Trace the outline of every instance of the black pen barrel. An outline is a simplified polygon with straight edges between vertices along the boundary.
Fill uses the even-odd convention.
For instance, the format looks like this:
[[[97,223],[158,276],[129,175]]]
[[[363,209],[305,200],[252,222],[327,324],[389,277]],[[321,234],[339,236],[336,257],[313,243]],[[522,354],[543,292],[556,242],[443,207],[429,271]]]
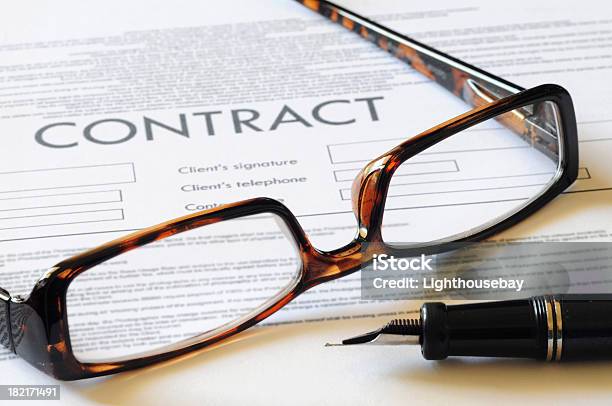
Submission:
[[[452,356],[513,357],[539,359],[552,361],[612,358],[612,294],[597,294],[585,295],[568,295],[540,296],[527,299],[454,305],[446,305],[442,303],[425,303],[421,309],[422,334],[420,338],[423,356],[427,359],[436,360]]]

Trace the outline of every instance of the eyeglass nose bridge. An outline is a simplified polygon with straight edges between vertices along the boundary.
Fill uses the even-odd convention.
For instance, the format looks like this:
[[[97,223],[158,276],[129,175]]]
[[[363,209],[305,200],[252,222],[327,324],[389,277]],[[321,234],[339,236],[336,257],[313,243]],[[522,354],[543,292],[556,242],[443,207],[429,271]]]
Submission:
[[[367,164],[358,174],[353,182],[351,192],[353,210],[358,222],[358,238],[370,242],[380,240],[380,231],[385,200],[392,172],[397,165],[393,155],[389,153],[378,158]]]

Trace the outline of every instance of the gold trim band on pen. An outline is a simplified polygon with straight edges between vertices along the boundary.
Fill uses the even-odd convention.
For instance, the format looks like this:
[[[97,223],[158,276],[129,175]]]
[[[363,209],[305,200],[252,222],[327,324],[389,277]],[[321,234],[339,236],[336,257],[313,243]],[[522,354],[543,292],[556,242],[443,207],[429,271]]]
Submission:
[[[546,318],[547,349],[546,354],[546,361],[560,361],[562,356],[563,336],[563,328],[561,302],[554,297],[550,296],[544,297]]]
[[[556,353],[555,360],[560,361],[562,356],[563,334],[563,328],[562,315],[561,304],[559,300],[553,299],[554,303],[554,309],[556,316]]]
[[[553,320],[553,307],[552,302],[547,295],[544,299],[545,304],[546,324],[547,328],[546,329],[547,344],[546,359],[548,361],[553,361],[553,349],[554,345],[555,335]]]

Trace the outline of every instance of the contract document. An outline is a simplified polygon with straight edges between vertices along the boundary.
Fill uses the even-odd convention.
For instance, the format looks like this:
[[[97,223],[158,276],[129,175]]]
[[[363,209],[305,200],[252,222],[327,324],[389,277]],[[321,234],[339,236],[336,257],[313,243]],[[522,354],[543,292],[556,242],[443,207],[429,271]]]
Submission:
[[[18,3],[0,17],[0,127],[3,145],[0,163],[0,286],[14,295],[27,295],[38,278],[57,262],[112,239],[173,218],[245,199],[263,196],[280,200],[294,213],[315,247],[328,251],[346,245],[358,232],[349,193],[352,181],[364,164],[409,138],[470,109],[463,101],[367,41],[292,1],[158,2],[131,1],[88,4],[70,0],[48,4]],[[332,350],[322,344],[417,308],[413,301],[361,301],[359,273],[315,288],[273,316],[247,338],[179,362],[83,383],[61,383],[62,400],[81,403],[192,402],[235,404],[248,395],[256,405],[293,398],[297,404],[362,402],[400,404],[408,398],[447,403],[458,393],[484,402],[499,391],[514,402],[541,396],[558,403],[580,399],[586,377],[612,373],[607,365],[547,369],[531,363],[504,365],[472,363],[436,367],[421,360],[418,352],[401,348]],[[554,82],[567,88],[575,103],[580,141],[580,170],[577,182],[548,206],[497,238],[531,241],[612,241],[612,82],[612,18],[602,11],[608,6],[598,1],[541,3],[528,2],[442,1],[415,4],[399,1],[345,0],[341,4],[420,41],[524,87]],[[474,148],[433,157],[406,174],[428,180],[460,179],[465,182],[430,185],[392,186],[388,203],[394,208],[393,226],[416,234],[440,220],[478,215],[479,203],[493,205],[520,198],[522,188],[534,182],[518,168],[504,180],[492,182],[467,167],[479,157]],[[0,353],[1,384],[56,384],[53,380],[3,349]],[[158,272],[159,281],[185,281],[184,268],[203,262],[186,256],[175,268]],[[298,383],[319,375],[321,390],[303,394]],[[169,298],[187,288],[178,282],[154,297]],[[557,379],[547,387],[533,382],[547,372]],[[85,317],[99,307],[95,302],[83,302]],[[274,383],[272,399],[257,391]],[[115,262],[106,269],[111,273],[127,266]],[[161,243],[153,247],[162,256],[168,245]],[[492,389],[507,384],[517,390]]]

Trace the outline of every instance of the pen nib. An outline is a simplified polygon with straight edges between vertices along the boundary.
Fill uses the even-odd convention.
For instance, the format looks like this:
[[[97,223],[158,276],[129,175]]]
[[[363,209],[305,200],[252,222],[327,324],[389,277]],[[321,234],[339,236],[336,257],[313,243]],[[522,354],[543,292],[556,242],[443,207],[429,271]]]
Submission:
[[[340,343],[326,343],[324,347],[340,346],[360,344],[381,344],[385,345],[402,344],[417,344],[422,331],[421,324],[419,319],[395,319],[380,329],[344,340]]]
[[[350,338],[342,340],[342,345],[349,345],[369,343],[375,341],[379,336],[379,335],[383,333],[384,328],[378,330]]]

